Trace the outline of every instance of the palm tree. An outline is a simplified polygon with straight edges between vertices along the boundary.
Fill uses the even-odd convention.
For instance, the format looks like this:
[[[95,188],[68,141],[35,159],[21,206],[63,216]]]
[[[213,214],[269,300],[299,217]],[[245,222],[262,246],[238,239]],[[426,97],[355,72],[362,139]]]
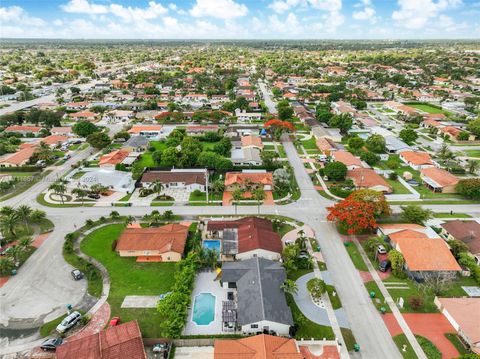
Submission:
[[[16,212],[20,220],[24,220],[23,221],[26,227],[28,227],[28,222],[30,218],[32,213],[32,208],[27,205],[20,205],[16,210]]]
[[[66,187],[65,184],[59,181],[58,181],[50,185],[48,189],[52,191],[56,194],[61,196],[62,204],[64,204],[64,199],[63,195],[64,195],[66,191]]]
[[[75,188],[70,192],[75,195],[81,200],[82,205],[84,204],[84,200],[88,193],[87,191],[81,188]]]
[[[35,223],[38,223],[42,221],[46,218],[46,214],[45,212],[41,210],[36,209],[34,210],[33,210],[30,216],[30,220]]]
[[[19,245],[23,250],[27,249],[31,246],[32,240],[32,238],[28,236],[24,237],[19,241]]]
[[[158,180],[156,180],[152,183],[152,187],[151,187],[154,192],[157,193],[157,197],[159,197],[164,187],[162,183]]]
[[[235,207],[235,214],[237,214],[237,207],[239,202],[243,197],[243,192],[240,188],[236,188],[232,193],[232,200],[234,201]]]
[[[476,160],[470,160],[468,164],[468,170],[470,174],[475,174],[480,166],[480,162]]]
[[[13,207],[9,206],[5,206],[0,209],[0,215],[8,215],[15,212],[15,209]]]
[[[260,214],[260,204],[264,201],[266,197],[266,193],[263,188],[258,188],[254,190],[252,194],[253,199],[257,201],[258,214]]]
[[[2,230],[3,235],[6,236],[8,232],[11,236],[15,237],[16,235],[16,227],[18,226],[20,219],[17,213],[15,212],[14,212],[7,215],[1,216],[0,219],[0,227]]]
[[[285,293],[293,295],[297,293],[298,292],[298,288],[296,282],[290,279],[286,279],[285,281],[280,287]]]
[[[126,225],[129,225],[135,222],[135,218],[132,216],[130,215],[126,217],[125,222]]]

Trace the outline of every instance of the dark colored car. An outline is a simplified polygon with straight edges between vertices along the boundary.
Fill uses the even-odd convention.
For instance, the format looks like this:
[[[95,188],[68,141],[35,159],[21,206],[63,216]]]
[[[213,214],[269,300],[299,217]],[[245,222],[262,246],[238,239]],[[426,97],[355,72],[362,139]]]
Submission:
[[[83,278],[84,276],[84,275],[80,270],[76,269],[75,269],[71,271],[71,274],[74,280],[79,280]]]
[[[384,261],[380,262],[379,266],[379,270],[382,272],[386,272],[391,266],[391,262],[388,260],[382,260]]]
[[[61,345],[63,341],[62,338],[51,338],[46,340],[41,344],[40,348],[45,351],[50,350],[55,351],[58,346]]]
[[[100,199],[100,195],[99,194],[91,193],[92,194],[88,194],[88,198],[95,199]]]
[[[412,186],[419,186],[420,184],[419,182],[413,179],[405,181]]]

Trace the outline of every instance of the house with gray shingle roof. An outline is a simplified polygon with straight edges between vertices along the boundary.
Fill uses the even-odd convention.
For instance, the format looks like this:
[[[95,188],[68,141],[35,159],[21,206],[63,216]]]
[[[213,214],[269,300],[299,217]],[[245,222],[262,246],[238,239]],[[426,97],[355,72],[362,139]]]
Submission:
[[[227,289],[236,289],[237,311],[237,325],[240,326],[243,333],[252,333],[263,332],[264,330],[273,331],[280,335],[288,335],[290,327],[294,324],[290,309],[287,304],[284,292],[281,288],[282,283],[286,280],[286,273],[283,267],[280,263],[262,258],[256,257],[251,259],[237,262],[227,262],[223,263],[221,281],[222,286]]]
[[[143,152],[147,150],[149,146],[149,141],[145,136],[139,135],[137,136],[133,136],[128,139],[123,145],[123,148],[128,150],[130,151],[139,152]]]

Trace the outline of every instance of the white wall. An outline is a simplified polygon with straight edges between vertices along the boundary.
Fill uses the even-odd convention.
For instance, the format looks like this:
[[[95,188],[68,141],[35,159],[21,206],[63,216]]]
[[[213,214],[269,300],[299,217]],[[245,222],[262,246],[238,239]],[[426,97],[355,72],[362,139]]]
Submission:
[[[245,260],[250,259],[256,257],[258,257],[276,261],[280,260],[281,256],[279,253],[274,252],[262,249],[258,249],[250,251],[236,254],[236,259],[239,260]]]
[[[246,325],[243,325],[241,329],[243,333],[254,333],[263,331],[264,327],[268,327],[268,330],[272,330],[281,335],[288,335],[290,326],[285,324],[268,321],[259,321],[261,322],[251,323]],[[258,328],[251,328],[252,323],[253,324],[259,325],[258,326]]]

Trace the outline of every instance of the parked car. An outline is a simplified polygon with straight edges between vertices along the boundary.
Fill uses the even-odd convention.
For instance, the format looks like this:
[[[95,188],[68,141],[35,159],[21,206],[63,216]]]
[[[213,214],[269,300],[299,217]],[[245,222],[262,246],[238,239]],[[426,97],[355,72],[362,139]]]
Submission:
[[[63,160],[67,160],[71,158],[71,155],[67,154],[63,156]]]
[[[99,194],[91,193],[92,194],[88,194],[88,198],[95,199],[100,199],[100,195]]]
[[[387,252],[386,248],[384,248],[386,247],[382,245],[378,245],[377,248],[377,253],[380,254],[386,254]]]
[[[40,160],[36,162],[36,166],[43,168],[46,167],[47,163],[45,160]]]
[[[40,347],[42,350],[46,351],[50,350],[55,351],[58,346],[62,344],[63,341],[62,338],[49,338],[42,343]]]
[[[74,280],[79,280],[83,278],[84,276],[84,275],[80,270],[76,269],[75,269],[71,271],[71,274]]]
[[[382,272],[386,272],[390,267],[391,269],[391,262],[388,260],[383,260],[379,265],[379,270]]]
[[[406,182],[412,186],[419,186],[420,184],[419,182],[413,179],[408,180]]]
[[[64,333],[70,329],[78,323],[82,316],[78,311],[74,311],[65,318],[62,321],[56,328],[56,331],[61,334]]]
[[[109,327],[113,327],[119,325],[121,321],[120,318],[121,317],[114,317],[110,320],[109,325]]]

